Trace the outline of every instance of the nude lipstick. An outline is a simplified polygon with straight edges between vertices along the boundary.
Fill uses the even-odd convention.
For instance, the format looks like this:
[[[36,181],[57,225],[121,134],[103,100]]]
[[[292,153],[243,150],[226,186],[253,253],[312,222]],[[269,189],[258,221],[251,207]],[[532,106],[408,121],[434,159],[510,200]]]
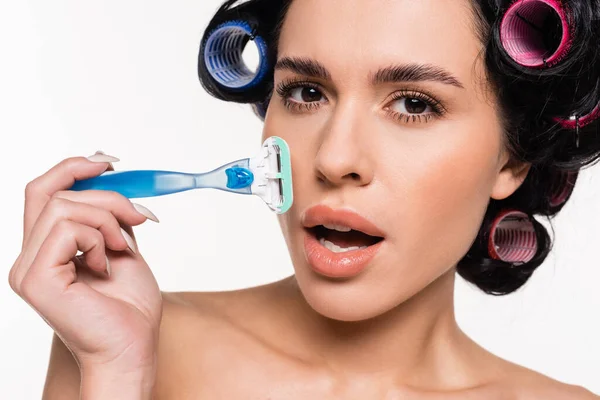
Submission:
[[[374,224],[354,211],[343,209],[334,209],[325,205],[318,205],[308,209],[303,215],[302,222],[305,230],[304,243],[305,255],[310,266],[316,273],[333,278],[347,278],[355,276],[364,270],[380,250],[385,239],[385,234]]]

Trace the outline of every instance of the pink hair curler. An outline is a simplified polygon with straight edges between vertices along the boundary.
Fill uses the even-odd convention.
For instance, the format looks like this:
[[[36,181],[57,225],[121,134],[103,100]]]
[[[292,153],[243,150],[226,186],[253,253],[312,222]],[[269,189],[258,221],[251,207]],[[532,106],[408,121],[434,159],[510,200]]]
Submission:
[[[534,226],[527,214],[517,210],[504,210],[493,221],[488,243],[488,252],[493,259],[500,260],[508,263],[519,264],[528,262],[534,257],[537,251],[537,239]]]
[[[557,175],[552,185],[551,190],[550,207],[556,207],[564,203],[573,191],[578,175],[578,171],[560,171]]]
[[[516,0],[505,13],[500,24],[500,39],[503,46],[511,58],[521,66],[536,68],[550,67],[560,62],[570,50],[572,42],[572,29],[567,11],[560,0]]]
[[[568,129],[574,129],[581,128],[591,123],[600,117],[600,103],[588,114],[577,118],[577,116],[573,116],[567,119],[564,119],[556,117],[555,116],[554,121],[559,123],[563,128]]]

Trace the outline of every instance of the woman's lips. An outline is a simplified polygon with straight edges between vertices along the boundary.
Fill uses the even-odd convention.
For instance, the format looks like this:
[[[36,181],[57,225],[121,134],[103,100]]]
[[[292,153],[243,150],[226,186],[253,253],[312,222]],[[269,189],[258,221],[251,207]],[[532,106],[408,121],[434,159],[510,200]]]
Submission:
[[[304,227],[311,228],[319,225],[323,225],[327,224],[332,225],[342,225],[374,237],[385,237],[385,234],[372,222],[352,211],[344,209],[335,210],[328,206],[324,205],[318,205],[308,209],[302,217],[302,223]]]
[[[307,260],[312,269],[316,272],[327,277],[342,278],[347,278],[357,275],[364,270],[381,248],[385,235],[376,225],[353,211],[341,209],[336,210],[324,205],[318,205],[308,209],[302,217],[302,223],[304,227],[304,247]],[[370,236],[377,242],[375,243],[366,236],[366,247],[343,252],[334,252],[320,243],[318,235],[319,230],[314,228],[323,225],[330,225],[343,227],[358,231]]]
[[[363,271],[369,263],[378,252],[383,244],[383,240],[366,248],[337,253],[327,248],[320,243],[312,230],[305,229],[304,247],[307,260],[309,264],[315,272],[328,277],[341,278],[348,278],[356,275]]]

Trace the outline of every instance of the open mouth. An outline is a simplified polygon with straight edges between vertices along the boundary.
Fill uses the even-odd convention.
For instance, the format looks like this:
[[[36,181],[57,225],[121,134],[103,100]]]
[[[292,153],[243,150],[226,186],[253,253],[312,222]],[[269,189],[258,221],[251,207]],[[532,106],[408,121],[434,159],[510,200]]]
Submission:
[[[315,237],[320,244],[334,253],[340,253],[365,249],[382,241],[384,237],[372,236],[360,231],[342,227],[318,225],[311,228],[307,228],[308,232]]]

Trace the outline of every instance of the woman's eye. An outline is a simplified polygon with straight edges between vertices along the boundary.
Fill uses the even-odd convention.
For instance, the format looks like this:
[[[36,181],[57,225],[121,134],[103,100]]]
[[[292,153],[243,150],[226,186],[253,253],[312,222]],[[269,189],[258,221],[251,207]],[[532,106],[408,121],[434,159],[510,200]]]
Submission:
[[[301,103],[307,103],[316,102],[320,101],[323,96],[318,90],[312,87],[308,87],[304,86],[305,87],[298,87],[291,90],[289,97],[296,102]]]
[[[429,96],[418,92],[405,91],[395,93],[391,103],[385,107],[387,114],[391,117],[404,123],[427,122],[432,119],[443,115],[445,111],[441,103]],[[290,111],[295,112],[311,112],[317,110],[329,101],[317,85],[311,82],[297,81],[295,82],[284,82],[277,85],[276,90],[280,97],[283,105]]]
[[[404,115],[409,114],[416,114],[431,113],[433,110],[431,106],[424,101],[416,98],[404,97],[397,99],[394,106],[390,107],[395,111],[399,113]]]

